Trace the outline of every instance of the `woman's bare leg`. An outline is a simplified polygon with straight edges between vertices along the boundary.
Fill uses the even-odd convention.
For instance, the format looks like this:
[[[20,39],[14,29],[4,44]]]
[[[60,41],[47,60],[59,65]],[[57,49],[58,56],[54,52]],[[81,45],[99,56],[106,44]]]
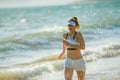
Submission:
[[[73,73],[73,69],[67,68],[65,68],[64,77],[65,75],[65,80],[72,80]]]
[[[83,71],[76,71],[77,73],[78,80],[84,80],[85,76],[85,70]]]

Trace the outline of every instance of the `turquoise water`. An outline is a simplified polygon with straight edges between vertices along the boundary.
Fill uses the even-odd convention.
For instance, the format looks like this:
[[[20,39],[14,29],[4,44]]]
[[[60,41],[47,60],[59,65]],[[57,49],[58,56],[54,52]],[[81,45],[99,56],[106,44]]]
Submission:
[[[16,8],[0,8],[0,65],[1,71],[7,70],[16,67],[12,65],[23,63],[26,62],[30,62],[41,58],[47,56],[54,54],[59,54],[62,48],[61,39],[62,41],[62,34],[67,31],[67,21],[70,17],[74,16],[78,16],[81,25],[81,29],[79,31],[83,34],[86,44],[86,49],[87,50],[83,51],[83,56],[85,53],[85,61],[87,62],[96,60],[100,58],[106,58],[110,57],[117,56],[120,54],[120,42],[119,44],[120,38],[120,2],[119,0],[111,1],[105,1],[79,2],[75,2],[70,4],[55,6],[36,7]]]

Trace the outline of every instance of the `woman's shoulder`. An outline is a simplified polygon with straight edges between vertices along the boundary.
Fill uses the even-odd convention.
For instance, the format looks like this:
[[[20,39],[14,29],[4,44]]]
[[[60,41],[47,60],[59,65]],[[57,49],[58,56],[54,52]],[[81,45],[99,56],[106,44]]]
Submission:
[[[76,38],[77,36],[77,38],[82,37],[82,33],[81,32],[77,32]]]
[[[83,34],[79,31],[80,32],[77,32],[78,37],[79,36]]]
[[[63,35],[64,39],[66,37],[68,33],[64,33]]]

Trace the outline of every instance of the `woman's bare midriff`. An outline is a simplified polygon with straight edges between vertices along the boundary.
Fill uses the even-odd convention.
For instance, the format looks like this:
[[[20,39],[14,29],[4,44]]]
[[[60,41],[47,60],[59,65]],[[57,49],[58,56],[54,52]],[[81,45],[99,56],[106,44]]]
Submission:
[[[71,59],[78,59],[82,58],[81,51],[79,50],[67,50],[67,57],[69,57]]]

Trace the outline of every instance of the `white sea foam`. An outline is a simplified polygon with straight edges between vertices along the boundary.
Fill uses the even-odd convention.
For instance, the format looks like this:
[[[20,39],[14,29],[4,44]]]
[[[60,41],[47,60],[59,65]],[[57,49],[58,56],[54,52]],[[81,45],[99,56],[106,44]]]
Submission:
[[[6,78],[11,75],[10,79],[12,78],[13,80],[17,79],[18,80],[39,80],[39,79],[43,80],[47,80],[49,78],[51,80],[55,79],[62,80],[64,79],[64,61],[62,60],[58,61],[57,59],[57,61],[53,61],[35,64],[27,65],[29,66],[23,66],[22,68],[22,66],[18,68],[10,69],[8,71],[0,72],[0,76],[4,76],[3,74],[7,75],[4,78],[0,77],[0,79],[4,79],[9,80]],[[119,76],[120,72],[119,71],[120,68],[119,67],[120,63],[118,62],[120,59],[119,57],[115,57],[117,58],[106,58],[90,63],[86,63],[87,68],[86,75],[87,76],[85,76],[87,80],[100,80],[104,79],[107,80],[112,79],[119,80],[120,77]],[[77,77],[75,73],[73,77],[74,79],[72,80],[76,80]],[[56,65],[57,67],[54,66]],[[117,63],[114,63],[115,62]],[[112,74],[113,73],[115,74]]]
[[[19,21],[22,23],[26,23],[27,21],[28,20],[24,18]]]

